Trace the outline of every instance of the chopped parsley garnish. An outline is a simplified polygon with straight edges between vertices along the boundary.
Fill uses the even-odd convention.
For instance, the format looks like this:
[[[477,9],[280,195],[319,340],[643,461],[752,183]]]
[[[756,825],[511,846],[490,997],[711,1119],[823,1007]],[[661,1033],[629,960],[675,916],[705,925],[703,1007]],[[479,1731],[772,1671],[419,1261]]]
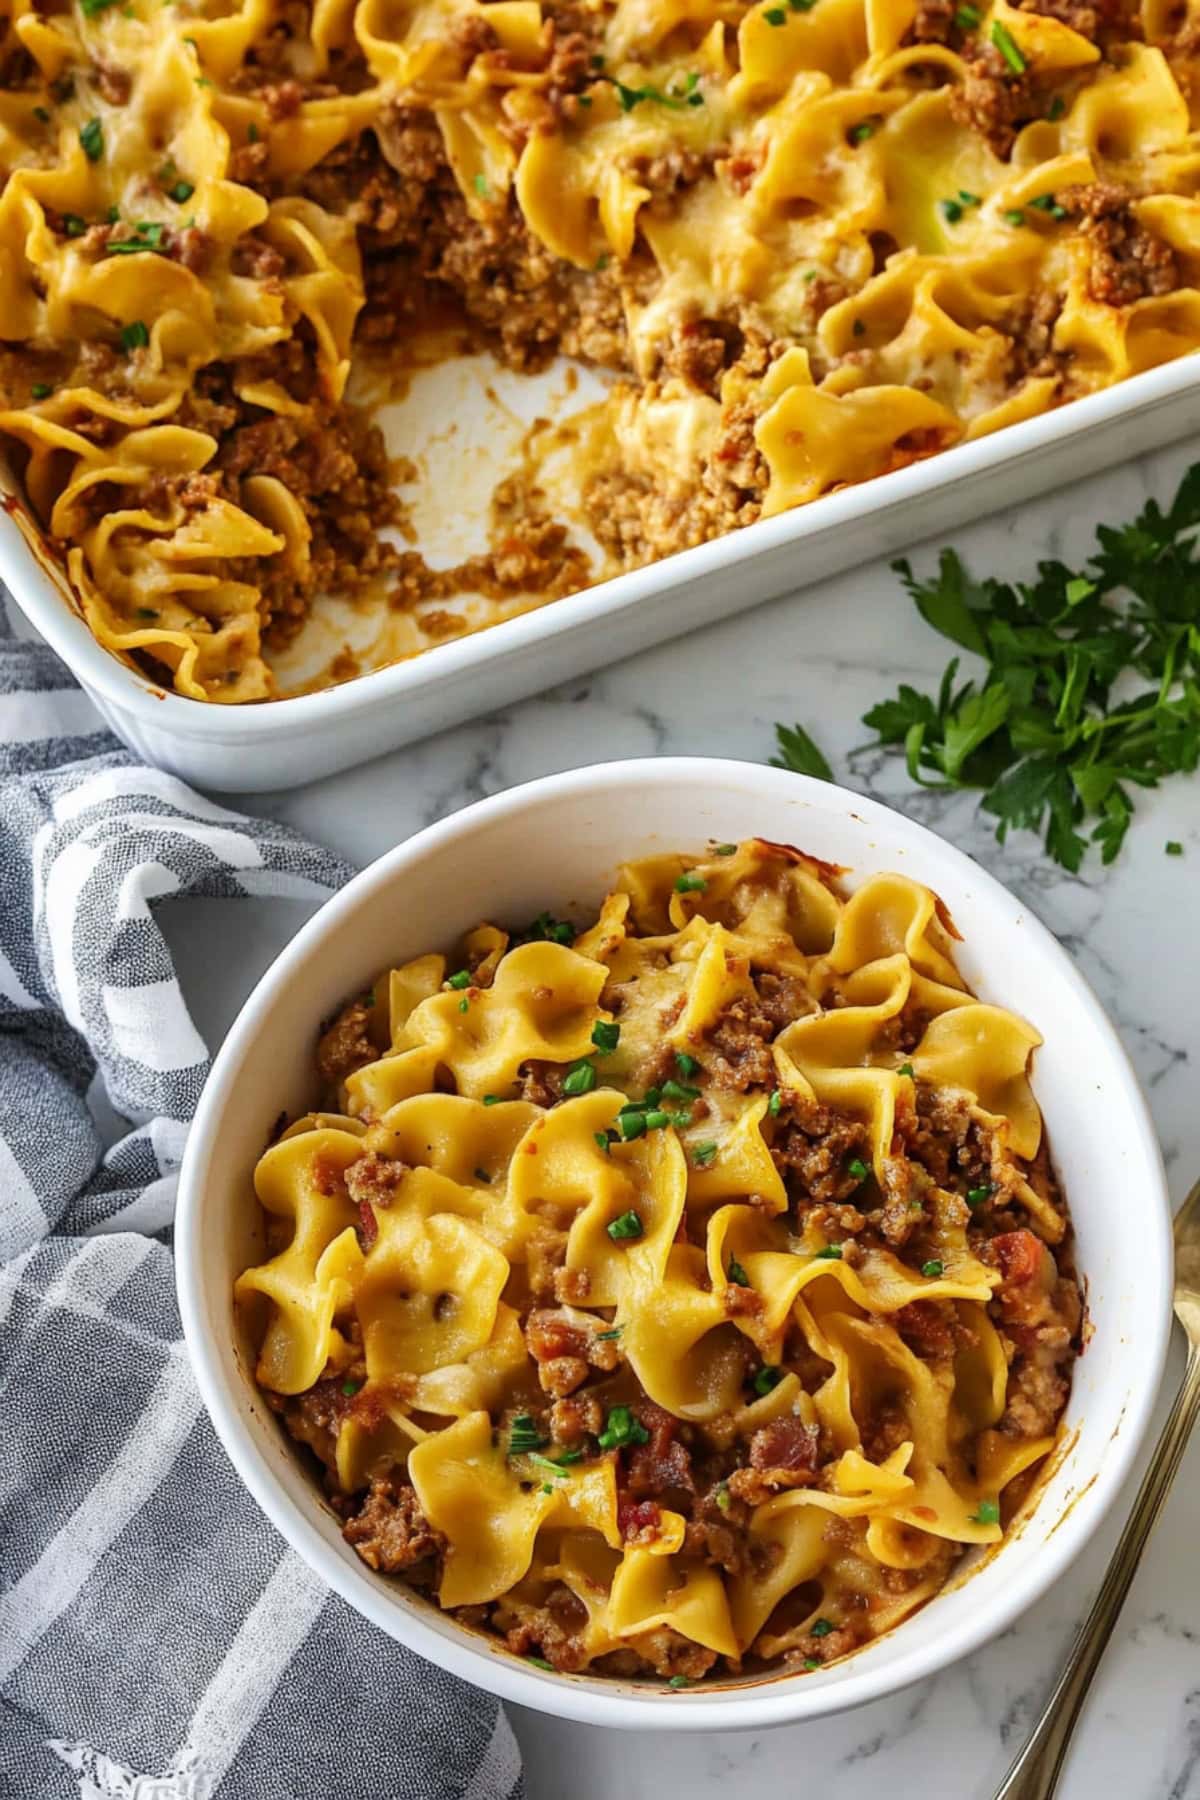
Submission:
[[[773,1117],[778,1117],[780,1113],[782,1104],[782,1092],[777,1088],[771,1092],[768,1100],[767,1109],[768,1114]]]
[[[464,968],[447,977],[445,984],[448,988],[459,990],[467,988],[471,982],[471,975],[469,970]]]
[[[973,1209],[983,1204],[991,1197],[993,1190],[991,1183],[968,1189],[966,1196],[968,1206]]]
[[[80,0],[80,8],[85,17],[91,17],[104,10],[108,7],[116,3],[116,0]]]
[[[963,212],[962,204],[954,199],[944,199],[939,202],[939,207],[946,220],[951,223],[956,223],[961,220]]]
[[[721,1482],[714,1491],[714,1499],[718,1509],[724,1513],[730,1511],[732,1504],[732,1499],[726,1482]]]
[[[830,1244],[815,1252],[816,1259],[827,1260],[842,1260],[843,1253],[841,1244]]]
[[[668,1079],[662,1084],[661,1093],[663,1097],[678,1100],[694,1100],[700,1096],[700,1090],[692,1085],[678,1082],[672,1079]]]
[[[751,1285],[749,1276],[742,1265],[738,1262],[736,1258],[731,1256],[728,1265],[728,1279],[730,1283],[748,1289]]]
[[[621,1139],[627,1142],[642,1136],[647,1128],[646,1112],[633,1108],[622,1110],[618,1115],[616,1123]]]
[[[664,1129],[667,1125],[675,1122],[675,1116],[663,1109],[655,1108],[644,1113],[645,1127],[650,1130]]]
[[[678,876],[674,884],[675,891],[682,894],[687,893],[701,893],[706,891],[707,885],[705,878],[693,872],[686,872]]]
[[[610,1222],[607,1227],[607,1233],[612,1241],[635,1240],[640,1239],[644,1234],[644,1228],[640,1215],[632,1208]]]
[[[851,141],[858,143],[866,141],[873,136],[878,128],[878,121],[873,119],[865,119],[852,127],[849,133]]]
[[[686,1053],[676,1052],[675,1061],[681,1072],[686,1076],[692,1076],[700,1072],[701,1066],[697,1059]]]
[[[866,323],[861,317],[854,319],[852,327],[853,335],[857,337],[865,335],[867,328]]]
[[[257,124],[251,120],[247,128],[247,143],[254,144],[259,141],[259,130]]]
[[[846,1172],[860,1182],[867,1180],[870,1171],[866,1163],[860,1158],[854,1158],[846,1164]]]
[[[830,1635],[835,1629],[833,1622],[823,1617],[816,1620],[810,1629],[810,1635],[819,1639]]]
[[[141,619],[148,620],[157,620],[160,616],[160,612],[156,609],[142,607],[136,608],[136,616]]]
[[[492,1178],[488,1172],[477,1166],[473,1171],[475,1179],[486,1185],[490,1185]]]
[[[565,1467],[578,1462],[584,1457],[582,1449],[564,1451],[554,1458],[547,1457],[532,1451],[527,1453],[533,1464],[549,1473],[553,1473],[557,1479],[566,1480]]]
[[[500,1103],[501,1097],[495,1094],[485,1094],[482,1102],[484,1106],[491,1106]]]
[[[45,383],[34,383],[31,388],[31,395],[33,399],[39,401],[48,397],[53,393],[53,389],[52,385]]]
[[[533,1666],[546,1672],[555,1672],[553,1666],[549,1661],[542,1657],[534,1655],[527,1655],[524,1659]]]
[[[80,128],[78,135],[80,143],[88,160],[94,163],[99,161],[104,152],[103,128],[99,117],[92,117]]]
[[[39,105],[33,108],[33,116],[41,123],[47,125],[51,122],[51,116],[48,110],[44,107]]]
[[[774,27],[784,26],[787,22],[787,10],[783,7],[772,7],[764,10],[762,17],[768,24]]]
[[[128,351],[146,347],[149,343],[149,332],[145,323],[138,319],[122,327],[120,333],[120,340],[124,349]]]
[[[771,1392],[778,1384],[784,1375],[782,1369],[776,1366],[764,1365],[755,1375],[751,1384],[755,1393],[761,1397]]]
[[[682,93],[668,93],[649,85],[633,88],[612,77],[604,76],[613,85],[622,112],[629,113],[638,105],[644,102],[651,102],[678,110],[685,105],[696,106],[703,104],[703,95],[697,91],[699,75],[692,71],[688,76]]]
[[[981,21],[981,14],[973,5],[965,4],[959,6],[954,13],[954,22],[961,30],[968,31],[976,29]]]
[[[1062,95],[1056,94],[1052,98],[1046,114],[1047,121],[1056,122],[1066,114],[1066,103]]]
[[[932,1279],[942,1277],[944,1270],[943,1261],[936,1259],[930,1259],[921,1265],[921,1275]]]
[[[1135,794],[1200,765],[1200,473],[1200,462],[1188,471],[1168,507],[1151,499],[1132,522],[1097,526],[1097,545],[1083,570],[1044,560],[1028,582],[973,578],[953,550],[943,551],[936,574],[918,580],[905,560],[894,565],[925,622],[963,650],[981,658],[981,672],[960,683],[957,654],[932,694],[904,685],[863,717],[881,745],[903,748],[911,780],[934,789],[976,789],[1002,843],[1014,829],[1038,831],[1050,858],[1075,874],[1093,845],[1107,865],[1119,854],[1135,810]]]
[[[1165,845],[1165,853],[1170,856],[1181,857],[1184,853],[1183,844],[1176,840],[1168,840]],[[34,392],[36,398],[37,396],[37,390],[35,387]]]
[[[481,173],[476,173],[473,179],[473,187],[476,193],[482,198],[487,199],[490,193],[489,185],[485,176]]]
[[[707,1167],[715,1160],[718,1149],[716,1141],[707,1141],[692,1146],[692,1158],[695,1165],[701,1167]]]
[[[596,1341],[600,1342],[616,1340],[622,1335],[624,1327],[622,1325],[618,1325],[596,1334]]]
[[[585,1058],[573,1063],[563,1081],[562,1088],[563,1095],[576,1096],[587,1094],[595,1088],[597,1079],[595,1068],[589,1059]]]
[[[568,922],[555,920],[548,912],[542,912],[535,919],[524,935],[534,941],[549,940],[565,946],[571,945],[574,941],[576,934],[574,929]]]
[[[722,857],[727,857],[735,854],[738,846],[734,843],[726,843],[714,847],[713,854]]]
[[[355,1380],[347,1379],[341,1385],[341,1392],[348,1397],[354,1395],[359,1391],[361,1384]]]
[[[606,1131],[596,1131],[593,1135],[597,1146],[606,1154],[611,1154],[611,1141],[609,1135]]]
[[[164,240],[166,228],[162,223],[142,221],[133,226],[133,235],[127,239],[118,240],[110,239],[105,248],[105,255],[117,255],[150,252],[164,253]]]
[[[904,1076],[912,1080],[916,1079],[914,1067],[911,1062],[906,1062],[900,1066],[896,1072],[899,1075]]]
[[[992,1498],[979,1501],[976,1512],[972,1517],[972,1522],[984,1525],[998,1524],[1000,1519],[1000,1503]]]
[[[88,228],[86,220],[79,215],[68,213],[63,216],[63,228],[65,235],[69,238],[82,236]]]
[[[618,1048],[621,1026],[616,1022],[599,1020],[594,1024],[590,1040],[597,1050],[603,1053],[611,1053]]]
[[[195,191],[194,184],[184,180],[180,180],[168,189],[168,196],[177,203],[182,204],[192,197]]]
[[[540,1450],[547,1441],[541,1434],[532,1415],[522,1413],[515,1416],[510,1423],[508,1455],[528,1454]]]
[[[991,30],[991,41],[1004,59],[1012,73],[1019,76],[1025,72],[1027,66],[1026,61],[1007,27],[999,21],[994,21]]]
[[[1003,217],[1006,223],[1015,228],[1023,226],[1025,222],[1023,210],[1018,209],[1010,209],[1003,212]]]
[[[803,1668],[807,1671],[814,1671],[819,1669],[823,1666],[819,1659],[813,1658],[805,1658],[803,1664]]]
[[[619,1405],[611,1408],[606,1417],[604,1428],[597,1441],[601,1449],[607,1451],[631,1445],[640,1445],[649,1442],[649,1433],[626,1405]]]
[[[828,781],[833,781],[833,772],[824,755],[801,725],[796,724],[790,728],[777,724],[775,730],[779,754],[770,758],[770,765]]]
[[[670,1689],[679,1690],[690,1686],[690,1680],[687,1676],[679,1674],[671,1677],[667,1684]],[[770,13],[765,16],[770,17]]]
[[[120,214],[119,207],[114,203],[108,209],[105,216],[108,223],[113,224],[119,222]]]
[[[469,1010],[469,998],[465,995],[458,1001],[458,1011],[465,1015]]]
[[[1027,203],[1030,207],[1046,213],[1060,222],[1068,216],[1067,209],[1060,204],[1053,193],[1046,193],[1033,198]]]

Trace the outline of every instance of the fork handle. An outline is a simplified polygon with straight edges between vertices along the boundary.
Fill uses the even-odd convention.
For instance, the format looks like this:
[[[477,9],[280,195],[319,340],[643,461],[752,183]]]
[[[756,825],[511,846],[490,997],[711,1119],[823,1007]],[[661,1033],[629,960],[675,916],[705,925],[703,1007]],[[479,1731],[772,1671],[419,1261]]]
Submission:
[[[1191,1348],[1183,1380],[1154,1449],[1133,1506],[1091,1610],[1078,1633],[1060,1677],[1049,1696],[1036,1729],[1012,1765],[996,1796],[996,1800],[1050,1800],[1056,1791],[1066,1752],[1090,1685],[1129,1590],[1145,1546],[1181,1462],[1191,1432],[1200,1413],[1200,1349]]]

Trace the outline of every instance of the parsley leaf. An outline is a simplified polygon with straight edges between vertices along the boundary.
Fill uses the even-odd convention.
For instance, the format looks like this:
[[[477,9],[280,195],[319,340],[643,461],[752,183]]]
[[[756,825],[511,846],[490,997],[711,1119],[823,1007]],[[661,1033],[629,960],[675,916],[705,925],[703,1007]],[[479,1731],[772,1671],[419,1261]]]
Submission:
[[[1129,524],[1097,526],[1097,550],[1081,571],[1052,560],[1040,563],[1032,581],[974,579],[953,550],[942,551],[935,576],[919,578],[905,560],[893,565],[924,621],[952,643],[985,663],[985,673],[959,680],[960,657],[950,660],[935,694],[904,684],[863,716],[878,745],[903,751],[911,780],[933,789],[976,789],[1002,844],[1012,829],[1036,831],[1053,859],[1075,873],[1092,847],[1107,865],[1119,854],[1134,814],[1136,791],[1200,767],[1200,467],[1190,468],[1168,508],[1152,499]],[[829,776],[828,766],[802,728],[776,727],[782,765]]]
[[[778,747],[780,754],[770,759],[771,765],[828,781],[834,780],[832,770],[826,758],[803,727],[797,723],[789,729],[778,723],[775,728]]]

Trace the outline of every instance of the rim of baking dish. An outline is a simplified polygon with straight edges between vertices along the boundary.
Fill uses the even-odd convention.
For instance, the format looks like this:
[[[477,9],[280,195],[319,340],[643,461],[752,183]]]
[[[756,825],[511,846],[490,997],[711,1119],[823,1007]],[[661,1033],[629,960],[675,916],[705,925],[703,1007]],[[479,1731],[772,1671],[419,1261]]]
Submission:
[[[625,1729],[720,1730],[754,1728],[828,1716],[893,1694],[957,1661],[996,1637],[1047,1590],[1089,1542],[1119,1491],[1145,1435],[1160,1384],[1170,1334],[1173,1255],[1170,1206],[1159,1146],[1144,1095],[1119,1037],[1092,989],[1054,937],[1016,897],[961,850],[889,807],[831,783],[733,759],[677,757],[618,760],[539,778],[480,801],[429,826],[380,856],[319,909],[271,964],[242,1007],[216,1058],[192,1125],[181,1174],[175,1232],[177,1283],[184,1333],[201,1396],[237,1472],[269,1519],[314,1571],[370,1622],[432,1663],[507,1700],[574,1721]],[[873,1665],[852,1656],[820,1674],[782,1674],[706,1697],[703,1688],[677,1691],[544,1673],[449,1619],[398,1603],[373,1575],[337,1558],[289,1485],[272,1470],[222,1371],[215,1341],[223,1317],[228,1333],[229,1296],[208,1296],[201,1272],[205,1189],[226,1102],[266,1011],[367,897],[392,886],[407,864],[439,854],[483,825],[563,796],[596,799],[616,789],[729,786],[750,782],[760,792],[828,809],[833,796],[869,835],[872,827],[914,853],[922,879],[937,890],[939,867],[966,873],[984,898],[1007,908],[1032,957],[1054,962],[1077,1010],[1074,1021],[1092,1047],[1103,1041],[1120,1080],[1129,1120],[1128,1143],[1155,1204],[1139,1214],[1138,1284],[1139,1331],[1123,1345],[1144,1366],[1106,1451],[1065,1507],[1045,1545],[975,1612],[919,1650],[904,1651],[903,1624],[883,1640],[900,1646],[889,1663]]]
[[[0,576],[52,647],[103,699],[177,736],[229,744],[305,735],[354,714],[391,708],[411,690],[472,676],[481,660],[535,652],[550,638],[603,621],[687,583],[794,544],[820,532],[904,507],[945,486],[991,477],[1005,465],[1102,426],[1124,415],[1155,409],[1200,382],[1200,368],[1195,351],[1053,410],[957,445],[908,466],[844,488],[539,607],[326,689],[272,701],[234,705],[188,699],[152,680],[101,646],[57,580],[41,567],[15,520],[0,535]]]

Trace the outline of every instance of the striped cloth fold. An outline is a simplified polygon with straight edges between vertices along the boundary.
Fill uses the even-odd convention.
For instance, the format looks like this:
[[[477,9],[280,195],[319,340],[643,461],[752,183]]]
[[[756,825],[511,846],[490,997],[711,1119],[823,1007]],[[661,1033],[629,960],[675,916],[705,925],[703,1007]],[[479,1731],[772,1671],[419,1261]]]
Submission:
[[[237,815],[129,756],[49,649],[11,636],[0,609],[0,1554],[0,1798],[22,1800],[517,1800],[522,1791],[519,1752],[498,1704],[403,1650],[331,1594],[258,1512],[217,1443],[192,1380],[180,1332],[168,1240],[185,1133],[209,1066],[155,913],[172,896],[321,898],[352,871],[279,824]],[[129,1128],[108,1147],[114,1117]]]

